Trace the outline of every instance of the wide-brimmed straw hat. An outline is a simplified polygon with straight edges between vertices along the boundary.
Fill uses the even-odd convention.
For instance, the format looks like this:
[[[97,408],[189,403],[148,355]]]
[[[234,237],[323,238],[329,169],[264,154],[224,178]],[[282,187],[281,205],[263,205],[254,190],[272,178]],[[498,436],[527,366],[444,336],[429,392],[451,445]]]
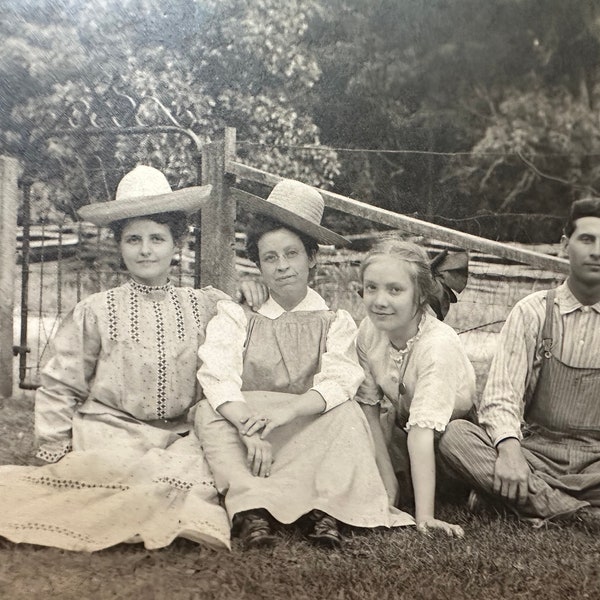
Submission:
[[[309,236],[321,243],[343,246],[349,245],[350,241],[334,232],[320,225],[324,210],[324,201],[321,195],[315,188],[294,180],[285,179],[276,184],[266,199],[235,189],[231,191],[241,207],[253,213],[269,216],[285,225]]]
[[[166,212],[179,211],[189,214],[193,214],[202,208],[210,197],[211,185],[189,187],[176,191],[172,191],[166,177],[161,171],[149,166],[137,166],[122,178],[116,190],[115,200],[90,204],[80,208],[78,212],[82,219],[101,226],[124,219],[147,216]]]

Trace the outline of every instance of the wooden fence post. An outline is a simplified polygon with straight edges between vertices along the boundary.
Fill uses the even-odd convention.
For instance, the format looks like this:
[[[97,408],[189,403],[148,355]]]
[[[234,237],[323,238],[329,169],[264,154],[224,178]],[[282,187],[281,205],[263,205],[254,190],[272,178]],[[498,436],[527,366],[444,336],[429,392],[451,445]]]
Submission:
[[[235,229],[236,205],[229,191],[229,177],[225,171],[226,161],[235,156],[235,129],[227,128],[224,140],[205,145],[202,150],[202,185],[212,184],[212,191],[210,201],[201,211],[201,247],[200,280],[202,286],[211,285],[231,295],[235,294],[237,287],[237,278],[235,268]]]
[[[15,284],[17,219],[19,163],[17,159],[5,156],[0,156],[0,397],[5,398],[10,397],[13,392],[13,319]]]

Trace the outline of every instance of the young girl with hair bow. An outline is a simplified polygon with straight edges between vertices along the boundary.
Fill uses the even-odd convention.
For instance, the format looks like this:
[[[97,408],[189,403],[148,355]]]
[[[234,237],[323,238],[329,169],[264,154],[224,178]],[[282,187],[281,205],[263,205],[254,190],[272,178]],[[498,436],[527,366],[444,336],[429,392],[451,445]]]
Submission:
[[[472,407],[475,390],[475,373],[456,332],[441,320],[446,314],[449,303],[457,299],[442,277],[444,255],[434,260],[433,269],[426,252],[414,243],[393,240],[381,243],[368,254],[361,266],[362,293],[367,316],[360,325],[357,343],[358,355],[366,376],[355,398],[361,403],[371,427],[376,447],[376,460],[392,505],[397,505],[401,493],[399,481],[412,482],[418,530],[440,529],[453,536],[462,537],[462,527],[435,518],[436,462],[435,450],[440,436],[451,419],[465,417]],[[459,291],[466,283],[459,270],[447,271],[455,281],[450,283]]]

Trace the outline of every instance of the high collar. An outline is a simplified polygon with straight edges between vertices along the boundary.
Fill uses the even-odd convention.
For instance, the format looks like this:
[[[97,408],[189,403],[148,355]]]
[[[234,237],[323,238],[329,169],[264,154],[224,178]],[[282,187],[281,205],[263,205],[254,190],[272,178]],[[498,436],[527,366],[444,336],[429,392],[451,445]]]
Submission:
[[[129,279],[127,283],[133,290],[140,294],[145,295],[163,295],[172,289],[173,287],[172,283],[168,280],[166,284],[161,286],[151,286],[139,283],[132,279]]]

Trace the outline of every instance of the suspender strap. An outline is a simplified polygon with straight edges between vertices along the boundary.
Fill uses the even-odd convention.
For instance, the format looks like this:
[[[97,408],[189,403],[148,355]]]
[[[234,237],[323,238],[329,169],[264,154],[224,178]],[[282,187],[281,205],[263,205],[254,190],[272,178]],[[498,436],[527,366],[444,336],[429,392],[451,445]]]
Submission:
[[[545,319],[542,331],[542,347],[545,358],[551,358],[551,348],[553,343],[552,332],[553,311],[556,289],[552,289],[548,290],[546,298],[546,306]]]

